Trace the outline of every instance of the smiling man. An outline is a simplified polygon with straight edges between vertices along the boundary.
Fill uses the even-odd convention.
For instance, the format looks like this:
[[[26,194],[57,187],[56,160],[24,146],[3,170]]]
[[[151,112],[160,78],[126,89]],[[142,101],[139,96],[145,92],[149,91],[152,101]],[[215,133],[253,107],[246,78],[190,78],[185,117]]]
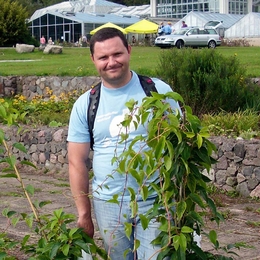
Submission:
[[[146,96],[137,74],[130,70],[129,64],[131,52],[131,48],[122,32],[114,28],[103,28],[96,32],[90,40],[90,46],[91,58],[101,78],[100,98],[93,129],[88,128],[88,109],[91,90],[82,95],[74,104],[70,119],[68,137],[68,149],[70,184],[72,193],[74,197],[78,213],[78,226],[83,228],[88,235],[92,237],[94,233],[94,227],[91,215],[91,205],[89,197],[89,176],[86,164],[90,149],[90,131],[92,130],[94,139],[93,152],[93,168],[94,176],[92,183],[94,212],[105,247],[112,260],[155,259],[160,249],[153,246],[150,242],[159,235],[158,224],[155,220],[150,223],[147,229],[143,230],[139,217],[131,217],[130,196],[126,187],[130,187],[138,193],[139,186],[129,174],[120,174],[116,172],[117,165],[111,163],[115,150],[120,154],[138,134],[146,135],[147,131],[144,125],[139,125],[137,129],[131,127],[128,131],[129,136],[127,142],[123,144],[119,143],[120,127],[120,123],[128,111],[125,103],[131,99],[137,100],[140,106],[142,99]],[[138,214],[144,214],[152,207],[156,194],[151,194],[146,201],[138,198]],[[162,94],[171,91],[170,86],[158,79],[153,78],[157,91]],[[125,236],[124,222],[132,223],[133,229],[130,239]],[[133,251],[133,239],[137,239],[142,243],[137,251]],[[112,199],[114,195],[118,195],[118,204],[106,202]],[[178,103],[172,101],[171,106],[175,109],[180,110]],[[154,179],[148,180],[152,182],[157,178],[156,173]],[[141,145],[137,143],[136,149]],[[125,257],[125,250],[128,252]]]

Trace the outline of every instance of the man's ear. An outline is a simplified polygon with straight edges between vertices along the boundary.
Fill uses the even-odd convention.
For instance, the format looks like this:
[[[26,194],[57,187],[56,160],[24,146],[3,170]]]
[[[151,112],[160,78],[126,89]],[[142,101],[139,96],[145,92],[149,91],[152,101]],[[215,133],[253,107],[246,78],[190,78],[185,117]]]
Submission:
[[[128,48],[128,53],[131,54],[132,48],[132,47],[129,43]]]
[[[94,63],[94,58],[92,54],[90,54],[90,57],[93,63]]]

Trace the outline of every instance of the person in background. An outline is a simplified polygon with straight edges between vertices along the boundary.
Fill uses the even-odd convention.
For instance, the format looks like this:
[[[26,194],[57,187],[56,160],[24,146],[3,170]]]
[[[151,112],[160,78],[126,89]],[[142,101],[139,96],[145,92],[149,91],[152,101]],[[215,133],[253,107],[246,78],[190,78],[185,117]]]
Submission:
[[[132,46],[135,46],[136,44],[136,39],[134,35],[132,37]]]
[[[45,47],[46,43],[46,40],[44,36],[43,35],[40,39],[40,45],[41,47]]]
[[[105,248],[112,260],[132,260],[136,259],[149,260],[155,260],[161,247],[152,245],[151,241],[155,239],[161,231],[157,229],[160,224],[155,220],[150,222],[147,229],[143,230],[139,217],[132,217],[129,203],[131,195],[128,191],[128,186],[137,193],[140,187],[130,174],[119,174],[116,170],[118,165],[111,160],[115,155],[115,150],[118,155],[122,153],[138,135],[147,136],[146,126],[140,124],[137,129],[129,127],[127,142],[119,143],[119,136],[122,131],[120,123],[124,120],[124,116],[129,112],[125,104],[131,99],[137,100],[139,106],[146,95],[137,74],[130,69],[131,47],[123,33],[115,28],[101,28],[90,38],[90,52],[91,58],[101,78],[100,98],[93,129],[94,144],[93,149],[93,165],[92,194],[94,211],[98,227],[104,242]],[[71,112],[67,139],[68,146],[69,175],[71,191],[74,198],[78,214],[78,225],[92,238],[94,233],[94,228],[91,211],[89,171],[86,165],[90,151],[90,132],[88,124],[88,112],[89,98],[91,89],[77,99]],[[145,201],[138,195],[138,215],[145,214],[153,205],[157,194],[151,193]],[[157,78],[152,78],[158,93],[166,93],[172,91],[169,85]],[[125,233],[125,222],[133,225],[130,240]],[[169,100],[170,104],[174,111],[180,110],[178,103],[173,100]],[[141,241],[140,247],[134,252],[134,238]],[[159,173],[155,173],[153,177],[146,182],[155,182]],[[134,148],[139,150],[142,143],[136,142]],[[118,203],[108,203],[117,196]]]
[[[160,36],[164,34],[164,28],[163,30],[164,26],[164,22],[161,22],[158,28],[158,35]]]
[[[186,21],[182,21],[182,28],[188,27],[186,23],[184,22]]]
[[[51,45],[53,44],[52,38],[50,37],[48,41],[48,44]]]
[[[170,35],[172,32],[172,28],[171,24],[172,26],[171,22],[168,22],[166,26],[165,25],[163,29],[164,31],[165,36],[166,35]]]
[[[82,37],[81,35],[78,41],[78,47],[82,47]]]

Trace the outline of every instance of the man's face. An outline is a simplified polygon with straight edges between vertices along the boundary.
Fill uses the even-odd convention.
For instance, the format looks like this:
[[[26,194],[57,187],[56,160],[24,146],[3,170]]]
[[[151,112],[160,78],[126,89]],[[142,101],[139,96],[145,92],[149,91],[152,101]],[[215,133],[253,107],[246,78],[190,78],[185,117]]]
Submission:
[[[115,37],[101,42],[96,42],[94,46],[94,53],[91,57],[94,64],[98,72],[102,78],[104,84],[108,87],[120,87],[126,84],[130,80],[129,78],[130,72],[129,68],[129,64],[131,49],[130,45],[127,50],[122,41],[119,37]]]

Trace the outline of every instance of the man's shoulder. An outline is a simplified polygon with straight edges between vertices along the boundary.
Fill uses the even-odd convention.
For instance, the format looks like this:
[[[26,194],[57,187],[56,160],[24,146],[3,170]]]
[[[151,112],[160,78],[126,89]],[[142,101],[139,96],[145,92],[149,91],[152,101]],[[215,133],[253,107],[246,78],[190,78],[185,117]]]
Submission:
[[[162,80],[158,78],[154,77],[151,78],[154,83],[156,88],[159,94],[160,93],[164,93],[168,92],[172,90],[170,86]]]

